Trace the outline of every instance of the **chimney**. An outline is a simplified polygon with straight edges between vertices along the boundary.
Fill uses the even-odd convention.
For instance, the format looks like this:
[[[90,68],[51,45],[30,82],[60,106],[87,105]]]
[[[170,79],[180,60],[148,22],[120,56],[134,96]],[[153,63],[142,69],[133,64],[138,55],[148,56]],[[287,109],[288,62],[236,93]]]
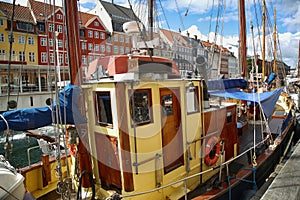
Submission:
[[[186,35],[187,33],[187,37],[191,36],[189,35],[191,34],[187,31]]]
[[[197,35],[194,35],[194,39],[197,40],[198,40],[197,37]]]
[[[181,29],[179,28],[178,32],[181,33]]]
[[[111,3],[114,4],[114,0],[112,0]]]

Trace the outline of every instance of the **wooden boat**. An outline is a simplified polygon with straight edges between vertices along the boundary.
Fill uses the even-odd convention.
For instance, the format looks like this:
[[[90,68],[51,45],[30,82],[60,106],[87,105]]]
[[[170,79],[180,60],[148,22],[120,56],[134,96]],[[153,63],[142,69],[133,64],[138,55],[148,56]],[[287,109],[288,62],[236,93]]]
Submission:
[[[257,158],[251,157],[251,162],[257,166],[251,165],[248,171],[235,171],[236,176],[232,176],[233,170],[242,166],[234,161],[253,149],[258,150],[257,144],[240,154],[242,139],[246,134],[246,130],[250,130],[251,122],[256,125],[256,118],[250,115],[257,112],[255,105],[247,117],[253,117],[252,121],[248,120],[242,122],[238,121],[237,104],[240,101],[232,102],[224,101],[204,106],[204,100],[207,101],[206,83],[201,77],[181,78],[176,65],[173,61],[161,57],[138,55],[118,55],[105,57],[98,60],[95,66],[90,66],[86,82],[81,81],[80,54],[77,50],[78,33],[74,31],[67,36],[70,53],[71,83],[80,89],[76,96],[71,95],[75,104],[65,117],[73,119],[62,123],[73,122],[66,127],[71,160],[70,176],[64,176],[60,168],[58,183],[49,177],[44,179],[40,180],[41,171],[33,171],[33,168],[29,169],[25,179],[27,188],[31,192],[29,185],[31,179],[39,180],[39,190],[43,195],[49,192],[47,184],[57,184],[56,188],[62,196],[72,196],[75,192],[78,198],[137,199],[145,198],[154,199],[168,199],[193,198],[196,191],[197,198],[218,198],[239,195],[239,187],[244,187],[241,180],[252,177],[254,171],[261,180],[252,179],[250,184],[259,186],[272,169],[279,157],[284,153],[292,134],[293,115],[288,96],[282,95],[284,103],[289,103],[287,107],[277,107],[281,112],[276,112],[271,118],[284,125],[274,142],[260,153],[254,154]],[[66,1],[68,30],[78,30],[77,5],[75,0]],[[281,89],[265,94],[265,100],[273,99],[274,106],[281,93]],[[43,169],[52,174],[53,168],[46,160]],[[228,169],[227,178],[223,184],[224,176],[223,168]],[[197,192],[207,188],[213,188],[208,192]],[[66,166],[61,163],[61,158],[57,158],[61,166]],[[47,109],[45,115],[50,116]],[[238,122],[242,125],[237,127]],[[260,143],[265,144],[266,140]]]

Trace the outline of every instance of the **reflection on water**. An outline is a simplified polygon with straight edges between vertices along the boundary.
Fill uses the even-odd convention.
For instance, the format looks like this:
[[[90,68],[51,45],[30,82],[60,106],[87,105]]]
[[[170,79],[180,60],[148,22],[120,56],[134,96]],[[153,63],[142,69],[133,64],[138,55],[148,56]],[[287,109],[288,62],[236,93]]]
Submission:
[[[34,146],[38,146],[38,141],[34,138],[27,137],[25,132],[14,131],[12,139],[10,136],[9,138],[9,142],[13,145],[11,153],[9,150],[8,154],[8,158],[7,158],[12,166],[22,168],[28,166],[28,162],[27,149]],[[31,164],[41,161],[41,157],[42,153],[39,147],[30,151]],[[4,148],[6,143],[6,138],[4,132],[0,133],[0,154],[5,156],[6,152]]]

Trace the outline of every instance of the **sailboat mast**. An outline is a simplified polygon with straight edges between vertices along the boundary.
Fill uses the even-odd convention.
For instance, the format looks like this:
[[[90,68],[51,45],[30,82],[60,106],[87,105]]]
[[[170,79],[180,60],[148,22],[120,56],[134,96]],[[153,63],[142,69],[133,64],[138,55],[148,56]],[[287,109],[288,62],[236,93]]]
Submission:
[[[79,19],[78,15],[77,2],[76,0],[65,0],[64,2],[66,11],[65,12],[66,16],[67,32],[68,42],[69,60],[69,64],[71,83],[73,85],[79,85],[83,82],[81,78],[82,76],[81,63],[80,46],[79,41],[80,43],[79,36],[79,27],[78,23]]]
[[[239,50],[240,64],[242,75],[243,77],[247,78],[247,62],[246,58],[247,54],[246,43],[246,29],[245,4],[245,0],[239,0],[239,14],[240,18],[239,23],[239,35],[240,39]]]
[[[298,76],[296,77],[300,78],[300,41],[299,39],[299,44],[298,57],[298,75],[297,73]]]
[[[153,17],[153,1],[155,0],[149,0],[149,5],[148,9],[149,9],[148,13],[149,29],[149,35],[151,41],[153,38],[153,20],[154,22]]]
[[[77,0],[64,0],[65,11],[67,28],[68,50],[69,56],[69,66],[70,72],[71,84],[74,85],[80,86],[82,83],[81,55],[79,32],[79,21],[77,5]],[[80,173],[87,171],[92,172],[91,162],[91,158],[88,150],[89,142],[86,134],[87,132],[87,124],[76,124],[76,128],[80,139],[77,147]],[[86,113],[84,101],[84,93],[79,97],[79,101],[81,104],[80,109],[82,116],[86,118]],[[87,188],[92,186],[92,181],[86,176],[84,176],[81,183],[79,185]],[[81,175],[80,178],[81,181]]]
[[[276,19],[276,8],[274,8],[274,37],[273,35],[274,39],[274,59],[273,68],[273,72],[277,74],[277,65],[276,60],[277,48],[277,44],[276,42],[277,38],[277,34]]]
[[[153,18],[153,14],[154,0],[149,0],[148,3],[149,4],[148,9],[148,15],[149,31],[149,40],[152,41],[153,39],[153,26],[154,28],[153,21],[154,21]],[[153,49],[151,48],[150,47],[149,52],[150,56],[153,56]]]
[[[265,0],[262,0],[263,5],[262,18],[262,80],[264,79],[265,73],[265,30],[266,14],[266,4]]]

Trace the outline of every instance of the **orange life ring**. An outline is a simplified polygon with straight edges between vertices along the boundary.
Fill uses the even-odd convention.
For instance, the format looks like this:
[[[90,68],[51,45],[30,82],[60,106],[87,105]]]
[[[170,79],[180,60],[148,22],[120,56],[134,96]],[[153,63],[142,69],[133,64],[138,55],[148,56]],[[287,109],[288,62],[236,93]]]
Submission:
[[[207,143],[205,147],[205,156],[204,160],[206,165],[211,166],[215,164],[218,160],[219,156],[220,156],[221,148],[220,142],[218,142],[218,138],[215,136],[213,136],[209,138]]]

